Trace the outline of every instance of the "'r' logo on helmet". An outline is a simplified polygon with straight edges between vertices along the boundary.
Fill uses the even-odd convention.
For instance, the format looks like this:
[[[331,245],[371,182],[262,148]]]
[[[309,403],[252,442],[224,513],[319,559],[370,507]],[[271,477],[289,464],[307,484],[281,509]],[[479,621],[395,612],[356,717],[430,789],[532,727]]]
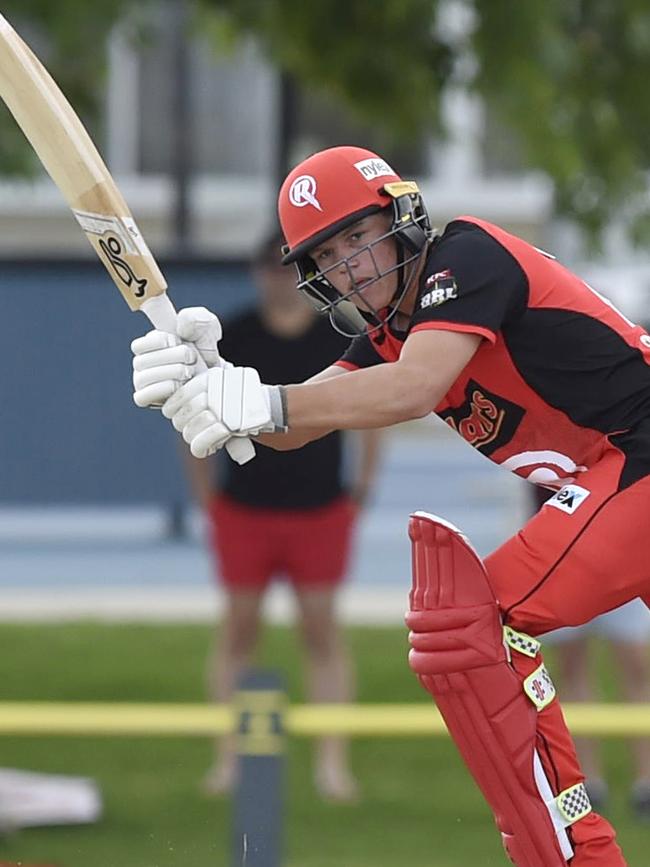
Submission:
[[[316,197],[316,181],[311,175],[302,175],[295,179],[290,188],[289,193],[290,203],[297,207],[303,207],[307,205],[311,205],[322,212],[322,208]]]

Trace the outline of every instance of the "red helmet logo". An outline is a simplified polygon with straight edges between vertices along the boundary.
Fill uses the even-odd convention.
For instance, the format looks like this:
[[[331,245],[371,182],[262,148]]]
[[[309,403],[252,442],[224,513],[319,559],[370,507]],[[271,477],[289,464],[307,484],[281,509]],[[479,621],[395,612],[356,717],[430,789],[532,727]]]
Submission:
[[[299,207],[303,207],[310,205],[322,212],[322,208],[316,197],[316,180],[310,175],[301,175],[293,181],[289,190],[289,199],[292,205]]]

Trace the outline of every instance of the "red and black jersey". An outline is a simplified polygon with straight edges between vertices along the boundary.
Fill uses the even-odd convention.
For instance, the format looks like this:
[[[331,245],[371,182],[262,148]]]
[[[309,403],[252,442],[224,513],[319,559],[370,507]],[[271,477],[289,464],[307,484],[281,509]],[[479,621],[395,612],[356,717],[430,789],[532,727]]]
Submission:
[[[643,328],[630,322],[614,306],[552,257],[494,225],[470,216],[451,221],[432,246],[421,278],[415,309],[406,332],[399,332],[390,327],[355,339],[338,363],[351,370],[398,359],[404,341],[410,333],[431,328],[476,333],[486,338],[439,405],[432,409],[472,445],[494,461],[529,480],[552,487],[559,487],[596,462],[616,435],[633,430],[650,417],[650,337]],[[650,463],[650,436],[646,450]]]

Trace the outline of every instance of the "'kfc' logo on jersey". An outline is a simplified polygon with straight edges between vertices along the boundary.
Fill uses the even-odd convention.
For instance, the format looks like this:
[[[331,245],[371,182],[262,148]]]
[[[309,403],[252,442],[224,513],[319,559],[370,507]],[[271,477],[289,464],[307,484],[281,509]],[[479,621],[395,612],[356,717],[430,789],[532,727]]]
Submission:
[[[316,181],[311,175],[302,175],[295,179],[290,188],[289,193],[289,199],[292,205],[299,207],[303,207],[310,205],[322,212],[322,208],[316,196]]]
[[[577,485],[570,484],[565,486],[546,502],[546,505],[559,509],[569,514],[573,514],[577,509],[586,499],[590,495],[590,491]]]
[[[420,298],[420,309],[424,309],[432,306],[438,306],[449,300],[458,298],[458,288],[453,275],[449,269],[436,273],[428,277],[425,286],[428,291]]]
[[[378,177],[387,176],[392,176],[396,174],[388,164],[383,159],[377,158],[370,158],[355,163],[354,166],[363,176],[367,180],[372,180]]]
[[[442,419],[468,442],[483,453],[489,455],[511,440],[524,414],[523,408],[497,395],[493,394],[471,379],[465,388],[466,400],[461,406],[438,413]]]

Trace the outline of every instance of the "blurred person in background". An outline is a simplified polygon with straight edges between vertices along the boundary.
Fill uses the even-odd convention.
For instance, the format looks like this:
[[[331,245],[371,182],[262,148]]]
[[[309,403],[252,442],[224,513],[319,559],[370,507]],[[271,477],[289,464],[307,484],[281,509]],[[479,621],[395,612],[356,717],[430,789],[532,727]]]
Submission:
[[[252,662],[259,636],[264,598],[273,578],[285,578],[290,582],[298,612],[298,624],[304,652],[307,700],[314,702],[350,702],[354,697],[353,669],[337,617],[336,607],[341,584],[347,572],[358,511],[366,500],[374,478],[378,453],[378,432],[363,431],[348,450],[342,433],[336,432],[289,453],[260,448],[255,459],[241,466],[231,461],[200,461],[188,454],[188,469],[193,490],[208,519],[210,544],[225,597],[225,611],[209,661],[209,692],[213,701],[229,702],[240,675]],[[308,303],[296,303],[295,279],[281,263],[281,236],[276,234],[263,241],[252,262],[252,277],[258,293],[258,303],[227,323],[220,349],[231,363],[256,367],[269,381],[286,383],[298,374],[306,379],[342,356],[350,342],[330,328]],[[347,745],[344,738],[329,736],[316,743],[314,778],[317,790],[324,798],[346,802],[357,798],[358,786],[349,766]],[[221,739],[217,744],[215,761],[203,784],[208,794],[222,794],[232,789],[236,768],[232,738]]]
[[[622,700],[632,703],[650,703],[650,609],[638,598],[615,610],[601,615],[585,625],[557,630],[543,637],[546,645],[554,647],[560,692],[564,700],[571,702],[593,702],[601,700],[601,689],[593,655],[595,639],[606,642],[608,654],[612,660],[616,686]],[[629,801],[631,809],[640,820],[650,821],[650,737],[630,738],[633,778]],[[575,743],[585,777],[585,784],[593,807],[598,810],[606,809],[609,796],[609,787],[605,777],[599,741],[592,737],[575,737]],[[552,494],[542,488],[531,488],[534,511],[542,507]]]
[[[254,369],[218,365],[201,374],[197,361],[200,348],[181,343],[192,329],[175,334],[152,331],[134,341],[134,401],[139,407],[159,405],[198,458],[207,456],[237,437],[255,436],[259,443],[281,450],[295,449],[334,430],[379,428],[435,413],[488,458],[530,481],[557,491],[527,525],[482,562],[462,533],[443,519],[420,512],[412,516],[413,585],[407,622],[411,630],[410,665],[436,701],[461,754],[490,805],[510,860],[521,867],[622,867],[626,864],[611,824],[591,809],[577,755],[536,637],[563,626],[579,625],[638,596],[650,603],[650,538],[645,517],[650,510],[650,335],[550,255],[480,217],[461,216],[434,232],[416,182],[405,181],[378,155],[362,148],[343,146],[315,153],[290,171],[279,194],[280,221],[287,243],[284,262],[298,267],[298,286],[338,328],[357,335],[341,359],[305,382],[264,384]]]

